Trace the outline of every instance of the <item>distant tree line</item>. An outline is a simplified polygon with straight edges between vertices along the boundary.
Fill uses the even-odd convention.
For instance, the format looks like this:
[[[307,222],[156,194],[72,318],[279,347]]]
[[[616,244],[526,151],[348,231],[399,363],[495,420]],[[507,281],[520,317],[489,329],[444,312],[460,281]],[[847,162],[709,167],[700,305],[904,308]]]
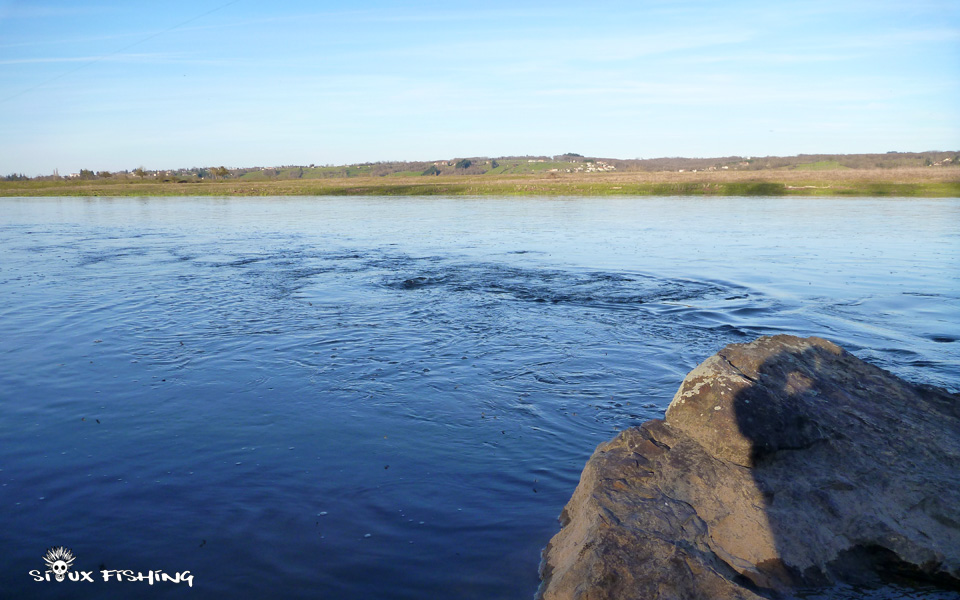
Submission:
[[[733,156],[702,158],[668,157],[649,159],[619,159],[585,156],[574,152],[552,156],[509,156],[493,159],[486,157],[467,157],[430,161],[390,161],[361,163],[341,166],[323,165],[237,168],[229,169],[224,166],[163,171],[147,171],[142,165],[130,171],[111,172],[82,169],[72,176],[84,180],[111,178],[122,180],[131,178],[162,177],[161,181],[183,183],[228,178],[252,180],[414,176],[476,175],[493,171],[510,174],[534,173],[579,172],[586,164],[602,162],[615,167],[617,172],[634,172],[714,170],[737,170],[756,171],[768,169],[889,169],[922,167],[935,168],[960,168],[960,151],[932,151],[919,153],[889,152],[881,154],[805,154],[783,157],[775,156],[755,157]],[[32,179],[21,173],[12,173],[3,177],[3,181],[24,181]],[[56,169],[52,175],[38,177],[34,179],[62,179]]]

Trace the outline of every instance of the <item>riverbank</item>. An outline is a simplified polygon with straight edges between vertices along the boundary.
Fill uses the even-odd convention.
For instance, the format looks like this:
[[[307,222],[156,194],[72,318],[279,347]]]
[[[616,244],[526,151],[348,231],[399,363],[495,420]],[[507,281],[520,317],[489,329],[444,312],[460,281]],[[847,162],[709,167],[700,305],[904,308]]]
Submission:
[[[883,169],[806,171],[779,169],[743,172],[689,172],[553,173],[507,176],[483,175],[402,177],[398,176],[250,181],[227,179],[195,182],[159,181],[155,179],[112,178],[91,180],[15,181],[0,182],[0,196],[384,196],[511,196],[594,196],[617,195],[658,196],[684,195],[697,196],[773,196],[960,197],[960,169],[906,168],[902,169]]]

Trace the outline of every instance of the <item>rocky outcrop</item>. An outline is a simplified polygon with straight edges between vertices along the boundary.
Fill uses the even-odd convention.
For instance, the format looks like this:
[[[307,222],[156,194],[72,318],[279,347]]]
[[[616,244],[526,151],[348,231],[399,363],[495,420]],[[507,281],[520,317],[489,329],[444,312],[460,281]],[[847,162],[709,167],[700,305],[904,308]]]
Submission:
[[[561,516],[562,529],[543,551],[541,597],[545,600],[755,599],[772,597],[797,586],[830,585],[837,582],[868,583],[892,577],[922,578],[949,587],[960,587],[960,396],[937,388],[910,384],[857,358],[824,339],[781,336],[728,346],[698,366],[685,378],[664,417],[627,430],[598,447],[586,465],[577,488]]]

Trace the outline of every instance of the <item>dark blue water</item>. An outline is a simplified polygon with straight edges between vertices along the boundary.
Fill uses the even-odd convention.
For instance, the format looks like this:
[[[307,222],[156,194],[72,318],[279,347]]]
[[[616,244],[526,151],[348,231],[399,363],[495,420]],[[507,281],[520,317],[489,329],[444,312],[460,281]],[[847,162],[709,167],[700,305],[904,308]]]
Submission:
[[[624,427],[660,417],[687,370],[726,344],[774,333],[823,336],[907,379],[960,389],[960,199],[606,198],[602,199],[282,198],[248,199],[145,198],[137,199],[0,199],[0,597],[101,597],[530,598],[537,588],[539,551],[559,528],[556,520],[594,446]],[[74,550],[74,570],[95,571],[96,582],[34,582],[29,570],[44,570],[43,552],[60,544]],[[194,584],[101,581],[99,569],[192,573]]]

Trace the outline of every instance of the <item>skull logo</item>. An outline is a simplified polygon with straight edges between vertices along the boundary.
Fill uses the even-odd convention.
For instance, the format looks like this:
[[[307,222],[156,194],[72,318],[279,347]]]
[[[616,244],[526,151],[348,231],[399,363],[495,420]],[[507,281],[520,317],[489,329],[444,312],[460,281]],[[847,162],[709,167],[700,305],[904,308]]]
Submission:
[[[66,573],[75,559],[72,551],[62,546],[54,548],[50,548],[43,558],[49,568],[54,574],[57,581],[64,581]]]

